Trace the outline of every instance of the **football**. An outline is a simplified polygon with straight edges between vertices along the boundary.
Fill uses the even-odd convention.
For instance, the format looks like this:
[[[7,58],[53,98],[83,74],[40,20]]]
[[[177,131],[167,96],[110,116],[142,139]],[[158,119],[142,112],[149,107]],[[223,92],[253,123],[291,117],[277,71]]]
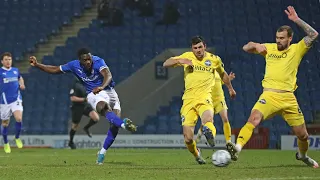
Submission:
[[[228,151],[224,150],[219,150],[215,152],[212,155],[212,162],[215,166],[220,167],[224,167],[229,165],[231,161],[231,156]]]

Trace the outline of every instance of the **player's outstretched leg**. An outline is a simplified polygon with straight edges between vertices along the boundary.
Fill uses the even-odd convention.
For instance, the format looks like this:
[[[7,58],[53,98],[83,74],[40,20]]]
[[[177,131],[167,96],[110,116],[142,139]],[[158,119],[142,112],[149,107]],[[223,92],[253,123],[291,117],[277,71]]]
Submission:
[[[4,145],[4,149],[5,153],[11,153],[11,151],[10,144],[9,146],[7,135],[8,137],[8,128],[9,120],[3,120],[2,123],[1,129],[1,133],[3,137]]]
[[[261,121],[263,116],[262,113],[257,110],[253,110],[249,118],[247,123],[241,129],[237,139],[237,143],[235,146],[232,142],[228,142],[226,145],[227,149],[229,151],[232,160],[237,161],[239,154],[243,147],[250,139],[252,135],[254,129]]]
[[[101,165],[103,163],[106,150],[110,147],[116,137],[116,136],[118,133],[119,128],[122,128],[127,130],[131,132],[135,132],[137,130],[137,126],[134,125],[131,120],[127,118],[123,119],[123,120],[114,113],[110,107],[106,102],[101,101],[101,102],[98,103],[96,108],[98,113],[105,116],[112,125],[112,128],[109,129],[108,134],[108,135],[105,140],[104,146],[98,153],[97,164]]]
[[[112,124],[108,131],[107,136],[104,142],[104,144],[100,151],[98,153],[97,159],[96,163],[99,165],[102,165],[105,157],[105,154],[106,152],[113,143],[119,131],[119,128],[113,125]]]
[[[318,168],[319,166],[317,162],[308,156],[307,157],[307,152],[309,147],[309,143],[308,140],[309,136],[307,132],[305,124],[303,124],[301,125],[292,127],[293,131],[296,135],[298,139],[297,141],[298,147],[298,151],[295,156],[297,160],[301,160],[303,162],[307,165],[314,168]]]
[[[18,110],[17,110],[13,112],[14,118],[16,119],[15,128],[16,129],[15,136],[15,141],[18,148],[22,148],[23,146],[23,144],[20,138],[20,135],[22,127],[22,111]]]
[[[211,110],[207,110],[203,112],[201,116],[201,120],[203,125],[202,130],[203,133],[206,138],[207,141],[210,146],[213,147],[215,146],[215,143],[216,129],[213,123],[213,112]]]

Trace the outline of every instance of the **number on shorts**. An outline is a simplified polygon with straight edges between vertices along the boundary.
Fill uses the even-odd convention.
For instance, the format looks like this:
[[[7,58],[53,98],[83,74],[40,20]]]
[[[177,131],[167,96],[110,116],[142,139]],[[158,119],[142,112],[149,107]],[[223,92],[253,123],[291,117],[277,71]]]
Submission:
[[[17,103],[18,107],[20,104],[20,102],[18,100]]]

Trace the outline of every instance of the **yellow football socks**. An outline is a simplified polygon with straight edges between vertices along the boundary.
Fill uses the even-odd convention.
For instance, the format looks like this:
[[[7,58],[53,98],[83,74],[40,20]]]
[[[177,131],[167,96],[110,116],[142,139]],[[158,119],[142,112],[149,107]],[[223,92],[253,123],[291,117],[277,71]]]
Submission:
[[[231,127],[229,122],[224,122],[223,127],[224,134],[226,141],[227,142],[231,142]]]
[[[240,131],[240,132],[237,139],[237,144],[241,145],[242,148],[247,142],[248,142],[252,135],[253,131],[255,127],[254,125],[249,122],[247,122],[242,128]]]
[[[194,156],[194,157],[198,157],[199,155],[199,153],[196,146],[196,143],[193,139],[192,142],[188,144],[186,141],[185,143],[188,149]]]
[[[299,150],[300,155],[301,157],[305,157],[309,147],[309,142],[307,141],[302,141],[299,139],[298,138],[297,142]]]
[[[211,122],[207,122],[204,126],[208,127],[212,132],[212,133],[215,138],[216,134],[216,129],[213,123]]]

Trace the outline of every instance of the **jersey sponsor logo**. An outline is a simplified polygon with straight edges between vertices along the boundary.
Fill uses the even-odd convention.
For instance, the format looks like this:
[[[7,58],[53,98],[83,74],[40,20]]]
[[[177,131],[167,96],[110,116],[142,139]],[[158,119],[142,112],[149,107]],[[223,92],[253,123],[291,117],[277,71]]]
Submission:
[[[211,66],[212,64],[210,60],[206,60],[204,64],[207,66]]]
[[[264,99],[260,99],[258,102],[262,104],[266,104],[266,100]]]
[[[95,76],[87,77],[81,77],[82,81],[94,81],[100,76],[96,75]]]
[[[287,53],[285,52],[280,55],[276,54],[270,54],[269,53],[268,58],[278,59],[285,58],[287,57]]]
[[[3,78],[3,83],[7,83],[14,82],[18,81],[18,77],[11,77],[9,78]]]
[[[195,65],[193,67],[194,70],[199,71],[214,72],[214,69],[210,67],[207,67]]]

